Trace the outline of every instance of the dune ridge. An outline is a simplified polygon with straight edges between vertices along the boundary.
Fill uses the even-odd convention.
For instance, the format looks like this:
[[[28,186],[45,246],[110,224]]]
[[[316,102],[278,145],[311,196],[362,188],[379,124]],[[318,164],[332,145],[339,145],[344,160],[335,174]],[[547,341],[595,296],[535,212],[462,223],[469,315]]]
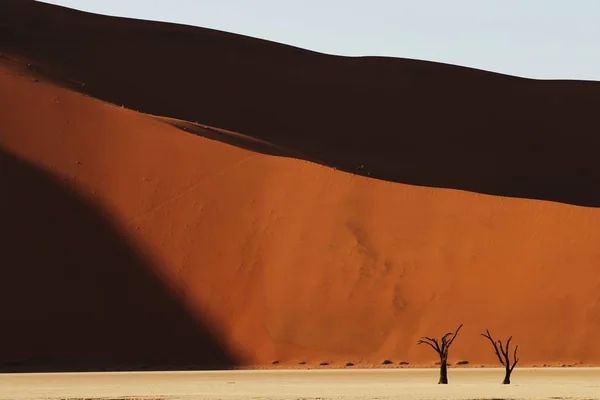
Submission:
[[[513,335],[521,349],[522,365],[600,364],[600,344],[594,339],[600,323],[599,210],[560,202],[509,197],[464,191],[406,184],[360,176],[368,172],[379,178],[376,169],[350,173],[302,159],[298,154],[315,155],[314,148],[354,164],[363,154],[390,167],[416,171],[384,140],[393,136],[360,135],[368,118],[346,121],[335,114],[315,114],[323,98],[293,115],[286,112],[297,92],[287,92],[280,108],[266,108],[279,122],[274,123],[263,113],[251,119],[256,106],[264,107],[268,94],[252,103],[244,86],[233,93],[222,87],[223,99],[211,91],[226,79],[192,96],[180,86],[165,92],[168,85],[191,76],[188,71],[161,80],[145,81],[155,70],[131,74],[132,59],[105,58],[108,46],[90,45],[99,59],[82,50],[69,55],[81,38],[45,49],[33,45],[50,19],[65,18],[56,35],[90,28],[106,33],[106,24],[123,29],[114,36],[127,35],[126,26],[153,32],[158,41],[209,33],[218,44],[223,35],[234,45],[238,37],[190,28],[94,16],[25,1],[7,11],[6,3],[0,17],[2,33],[0,67],[0,146],[3,151],[59,178],[96,202],[119,233],[151,262],[145,265],[179,304],[189,319],[206,328],[220,348],[215,359],[239,366],[264,367],[276,360],[284,367],[318,364],[376,366],[386,359],[432,366],[436,356],[428,349],[414,345],[421,335],[440,335],[462,323],[466,324],[453,347],[450,361],[469,360],[472,365],[495,365],[494,354],[479,334],[487,327],[498,337]],[[565,121],[575,114],[583,117],[573,122],[571,140],[559,149],[573,152],[574,168],[583,168],[593,147],[592,99],[599,95],[596,84],[577,82],[538,82],[418,62],[413,73],[456,87],[472,78],[488,90],[538,88],[549,93],[562,86],[579,102],[560,114]],[[12,312],[3,314],[3,326],[13,326],[10,357],[36,365],[39,348],[19,339],[22,327],[38,325],[47,317],[6,298]],[[561,174],[548,163],[543,165],[546,183],[557,181],[560,196],[546,200],[564,200],[564,187],[583,187],[577,204],[594,205],[593,169],[576,179],[572,168]],[[263,47],[288,52],[292,64],[296,56],[319,60],[306,68],[330,69],[329,60],[382,66],[405,61],[359,60],[335,58],[239,38],[249,57]],[[58,347],[44,341],[47,360],[61,360],[83,368],[90,356],[84,346],[63,342]],[[166,350],[145,362],[154,367],[165,356],[175,365],[210,365],[202,352],[183,357],[193,347],[193,332],[177,349],[179,357]],[[503,175],[485,176],[485,163],[474,168],[481,182],[508,187],[512,178],[518,180],[525,158],[502,170]],[[60,264],[28,260],[32,279],[62,270]],[[429,157],[430,170],[458,180],[448,159]],[[460,142],[467,149],[451,157],[460,161],[473,144],[462,140],[428,148],[434,153],[455,151]],[[24,262],[16,257],[2,263],[7,287],[24,282],[22,276],[11,273],[11,266]],[[158,350],[171,338],[166,334],[131,353],[129,361],[155,345]],[[27,220],[27,229],[53,232],[52,220]],[[97,265],[114,262],[114,268],[125,268],[128,260],[106,258],[96,251]],[[107,343],[116,355],[128,348],[114,334]],[[330,94],[350,90],[342,73]],[[55,313],[53,324],[70,326],[72,316]],[[28,215],[16,201],[3,215]],[[168,333],[171,322],[158,314],[155,324]],[[495,111],[516,122],[515,109],[508,107]],[[373,124],[394,128],[392,113]],[[410,126],[393,140],[412,140]],[[84,340],[99,341],[99,333],[85,331]],[[73,283],[63,279],[55,291],[67,290]],[[136,291],[135,278],[118,285]],[[406,92],[420,96],[408,77]],[[37,27],[25,25],[22,18],[39,19]],[[546,157],[558,151],[553,137]],[[4,190],[20,187],[12,180],[6,180]],[[378,99],[365,114],[377,115]],[[75,89],[69,82],[81,79],[86,85]],[[444,70],[463,78],[452,83]],[[426,107],[443,114],[441,103]],[[482,160],[500,150],[474,155]],[[8,238],[14,225],[1,225]],[[307,82],[295,75],[299,91]],[[226,97],[236,104],[228,109],[222,100]],[[105,75],[120,64],[119,74]],[[443,94],[446,87],[427,86]],[[241,101],[247,101],[247,111],[241,113]],[[439,133],[429,126],[426,137]],[[526,121],[540,121],[535,112]],[[286,58],[272,54],[274,63]],[[255,63],[266,64],[263,54]],[[289,117],[288,126],[277,125]],[[103,360],[109,367],[117,361]],[[63,208],[64,217],[74,218]]]
[[[600,122],[595,105],[600,102],[600,82],[579,81],[544,81],[525,79],[462,67],[415,60],[374,57],[343,57],[326,55],[253,38],[196,27],[101,16],[30,1],[7,0],[0,5],[0,49],[27,58],[36,69],[77,90],[112,103],[151,114],[205,124],[264,140],[341,170],[386,180],[430,187],[444,187],[505,196],[549,200],[594,207],[600,206],[600,176],[594,166]]]

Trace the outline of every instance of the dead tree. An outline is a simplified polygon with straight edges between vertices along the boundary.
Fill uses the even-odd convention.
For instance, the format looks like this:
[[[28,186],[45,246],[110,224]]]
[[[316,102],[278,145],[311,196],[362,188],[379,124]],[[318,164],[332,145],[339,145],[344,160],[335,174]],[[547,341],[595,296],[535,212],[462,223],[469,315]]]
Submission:
[[[492,344],[494,348],[496,354],[500,362],[505,368],[505,376],[503,384],[510,384],[510,379],[512,372],[519,360],[518,356],[517,358],[518,344],[514,350],[512,366],[509,354],[509,348],[512,336],[507,340],[505,348],[500,340],[496,342],[492,337],[489,331],[486,328],[486,333],[481,335],[488,339]]]
[[[426,337],[421,337],[423,338],[416,343],[419,344],[427,344],[437,352],[440,358],[440,378],[438,384],[448,384],[447,368],[448,352],[450,347],[458,334],[459,331],[463,325],[461,324],[454,333],[450,332],[446,334],[439,340],[434,338]]]

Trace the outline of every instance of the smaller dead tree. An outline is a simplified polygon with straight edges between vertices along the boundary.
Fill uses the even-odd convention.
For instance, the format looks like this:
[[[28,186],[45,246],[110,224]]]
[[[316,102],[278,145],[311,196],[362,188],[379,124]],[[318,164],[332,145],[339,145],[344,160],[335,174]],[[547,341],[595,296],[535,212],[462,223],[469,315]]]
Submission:
[[[416,344],[428,344],[431,348],[437,352],[440,358],[440,378],[438,384],[448,384],[447,367],[448,353],[449,349],[459,332],[463,325],[462,323],[454,333],[450,332],[446,334],[439,340],[435,338],[426,337],[422,337]]]
[[[513,371],[515,367],[519,360],[518,356],[517,358],[518,345],[515,347],[513,357],[512,366],[510,361],[509,349],[512,338],[512,336],[508,339],[505,347],[500,340],[496,342],[492,337],[488,329],[485,333],[481,335],[485,337],[492,343],[496,354],[500,362],[505,368],[505,376],[503,384],[510,384],[510,378]]]

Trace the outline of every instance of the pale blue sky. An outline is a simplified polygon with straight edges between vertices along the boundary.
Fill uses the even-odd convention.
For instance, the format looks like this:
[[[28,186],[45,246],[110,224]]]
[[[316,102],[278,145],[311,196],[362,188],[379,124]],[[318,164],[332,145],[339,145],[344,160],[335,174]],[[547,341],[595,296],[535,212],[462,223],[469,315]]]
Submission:
[[[600,80],[600,0],[289,0],[43,0],[47,2],[103,14],[181,23],[217,29],[275,41],[326,53],[351,56],[364,55],[393,56],[438,61],[533,78]]]

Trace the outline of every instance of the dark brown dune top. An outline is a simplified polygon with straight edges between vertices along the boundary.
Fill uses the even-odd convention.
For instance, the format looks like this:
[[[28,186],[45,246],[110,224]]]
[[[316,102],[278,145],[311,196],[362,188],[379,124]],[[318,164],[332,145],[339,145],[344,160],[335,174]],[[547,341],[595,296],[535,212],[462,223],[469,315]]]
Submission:
[[[34,69],[89,95],[143,112],[200,123],[237,132],[289,150],[292,155],[358,174],[409,184],[460,189],[490,194],[548,200],[588,206],[600,206],[600,171],[595,166],[596,150],[600,144],[600,113],[600,83],[579,81],[542,81],[519,78],[455,66],[414,60],[373,57],[336,57],[223,32],[187,26],[101,16],[30,1],[7,1],[0,4],[0,50],[27,58]]]

